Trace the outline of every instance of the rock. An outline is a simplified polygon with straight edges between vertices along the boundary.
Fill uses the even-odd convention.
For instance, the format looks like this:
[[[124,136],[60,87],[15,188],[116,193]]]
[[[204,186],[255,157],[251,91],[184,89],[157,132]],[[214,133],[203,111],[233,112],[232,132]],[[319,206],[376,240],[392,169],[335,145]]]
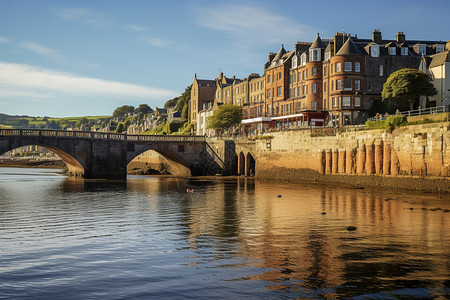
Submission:
[[[345,229],[349,231],[354,231],[358,228],[354,226],[349,226]]]

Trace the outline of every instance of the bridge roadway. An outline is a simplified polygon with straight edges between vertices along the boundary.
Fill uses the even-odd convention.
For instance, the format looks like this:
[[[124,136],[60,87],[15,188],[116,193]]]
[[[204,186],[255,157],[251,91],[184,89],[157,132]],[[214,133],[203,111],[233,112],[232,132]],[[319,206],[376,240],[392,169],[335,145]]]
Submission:
[[[108,179],[121,179],[126,178],[127,164],[137,156],[146,151],[153,150],[164,156],[171,162],[179,164],[188,169],[192,175],[206,175],[218,173],[224,164],[207,143],[204,136],[133,135],[114,133],[83,131],[48,130],[26,129],[0,129],[0,155],[17,148],[29,145],[36,145],[44,147],[54,152],[64,160],[68,167],[69,175],[87,178]]]

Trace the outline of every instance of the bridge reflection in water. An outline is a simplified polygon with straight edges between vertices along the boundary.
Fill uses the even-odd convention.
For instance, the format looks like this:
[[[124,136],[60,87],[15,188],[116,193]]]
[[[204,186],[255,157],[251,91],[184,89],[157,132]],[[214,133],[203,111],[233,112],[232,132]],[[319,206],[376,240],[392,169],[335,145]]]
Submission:
[[[188,169],[192,175],[206,175],[215,174],[220,167],[220,160],[207,144],[204,136],[177,136],[155,135],[133,135],[112,133],[81,131],[45,130],[23,129],[0,129],[0,155],[16,148],[29,145],[37,145],[48,149],[54,152],[64,160],[68,167],[69,175],[87,178],[122,179],[126,178],[127,164],[136,157],[146,151],[153,150],[165,157],[170,161],[181,165]]]

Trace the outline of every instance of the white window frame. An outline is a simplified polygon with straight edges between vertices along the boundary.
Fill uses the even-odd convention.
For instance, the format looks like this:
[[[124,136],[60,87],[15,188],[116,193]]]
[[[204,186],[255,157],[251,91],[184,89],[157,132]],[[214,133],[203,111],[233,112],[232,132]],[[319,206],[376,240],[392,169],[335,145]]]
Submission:
[[[352,63],[350,62],[345,62],[344,65],[344,71],[347,72],[351,72],[352,70]]]
[[[297,68],[298,62],[298,57],[296,56],[294,56],[292,62],[292,68]]]
[[[330,60],[331,56],[331,52],[325,52],[324,59],[325,60]]]
[[[311,108],[312,110],[316,110],[317,108],[317,102],[315,101],[311,101]]]
[[[312,75],[316,75],[317,73],[317,68],[316,67],[312,67]]]
[[[371,57],[379,57],[380,52],[379,47],[379,45],[374,44],[370,46],[370,51]]]
[[[389,47],[389,55],[394,56],[396,55],[396,47]]]
[[[312,90],[311,88],[312,92],[312,93],[316,93],[316,83],[312,83]]]
[[[360,80],[355,80],[354,85],[354,90],[360,90]]]
[[[340,79],[339,79],[337,80],[336,81],[336,90],[341,90],[342,86],[342,83]]]
[[[342,99],[342,107],[351,107],[351,97],[349,96],[343,96]]]
[[[401,55],[403,56],[407,56],[409,51],[408,52],[408,47],[401,47]]]
[[[302,66],[306,65],[307,56],[306,53],[303,53],[301,56],[301,64]]]
[[[355,71],[356,72],[360,72],[360,62],[355,62],[355,67],[354,65]]]
[[[277,87],[277,96],[280,97],[282,96],[282,91],[281,87]]]
[[[359,97],[354,97],[354,107],[361,107],[361,98]]]
[[[339,62],[335,64],[335,72],[341,72],[341,63]]]
[[[379,65],[379,75],[380,77],[384,76],[384,65]]]
[[[440,53],[445,51],[445,46],[443,45],[436,45],[436,53]]]
[[[352,89],[352,80],[350,79],[344,79],[344,90],[349,91],[353,90]],[[350,83],[350,87],[345,87],[345,83]]]
[[[426,45],[424,44],[419,44],[418,47],[418,54],[424,56],[422,55],[426,55]]]

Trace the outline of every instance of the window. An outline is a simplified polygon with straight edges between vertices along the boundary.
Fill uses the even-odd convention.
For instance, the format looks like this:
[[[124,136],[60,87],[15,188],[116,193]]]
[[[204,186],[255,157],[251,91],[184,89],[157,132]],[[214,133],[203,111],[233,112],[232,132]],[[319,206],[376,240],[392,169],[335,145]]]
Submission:
[[[384,74],[383,65],[379,65],[379,76],[383,76]]]
[[[310,61],[320,61],[320,50],[316,49],[311,49],[310,52]]]
[[[336,72],[340,72],[341,70],[341,63],[336,63],[335,66],[335,70]]]
[[[296,82],[296,72],[293,72],[292,76],[293,78],[293,82]]]
[[[297,89],[297,96],[300,97],[301,95],[301,89],[300,85]]]
[[[303,80],[306,80],[306,72],[307,71],[303,70],[302,75]]]
[[[312,93],[316,93],[316,84],[314,83],[312,83]]]
[[[289,91],[289,98],[292,98],[293,97],[292,88],[290,88]]]
[[[323,76],[327,76],[327,65],[326,67],[325,65],[324,69],[323,73],[324,72]]]
[[[278,79],[279,81],[282,77],[282,73],[280,71],[278,74]]]
[[[337,97],[332,97],[332,105],[333,107],[337,107],[338,105],[337,101]]]
[[[297,105],[297,109],[300,110],[301,108],[301,102],[298,102]]]
[[[371,91],[372,91],[372,84],[370,81],[368,84],[368,90]]]
[[[360,72],[360,63],[359,62],[355,62],[355,72]]]
[[[396,55],[396,47],[389,47],[389,55],[394,56]]]
[[[299,71],[297,75],[298,80],[300,83],[301,79],[301,72]]]
[[[302,94],[304,97],[306,94],[306,85],[303,85],[303,89]]]
[[[271,89],[268,89],[267,92],[267,97],[270,98],[271,98]]]
[[[372,57],[379,57],[379,45],[374,44],[370,46],[370,52]]]
[[[228,98],[230,95],[230,90],[227,90],[226,95]]]
[[[329,60],[331,56],[331,52],[326,52],[325,55],[324,60]]]
[[[344,65],[344,70],[347,72],[352,71],[352,63],[350,62],[345,62]]]
[[[354,89],[356,90],[360,90],[360,80],[355,80],[354,85]]]
[[[281,87],[277,87],[277,96],[280,97],[282,96]]]
[[[317,69],[318,68],[314,67],[312,69],[312,75],[316,75],[317,73]]]
[[[334,81],[330,82],[332,83],[331,87],[331,91],[334,91]]]
[[[436,48],[436,53],[439,53],[444,52],[445,48],[445,46],[443,45],[437,45]]]
[[[419,46],[418,44],[418,54],[421,55],[426,55],[426,45],[424,45],[420,44]]]
[[[303,53],[301,56],[301,65],[306,65],[306,60],[307,56],[306,53]]]
[[[296,56],[294,56],[292,62],[292,68],[296,68],[297,66],[298,61],[298,57]]]
[[[341,90],[341,80],[336,80],[336,90]]]
[[[351,97],[347,96],[343,96],[345,97],[342,97],[342,106],[345,107],[350,107],[351,105]]]
[[[311,108],[312,110],[316,110],[316,101],[311,101]]]
[[[270,83],[271,81],[271,75],[268,75],[267,78],[267,83]]]
[[[401,47],[401,55],[403,56],[407,56],[408,54],[408,47]]]
[[[361,105],[361,98],[359,97],[354,97],[354,107],[360,107]]]
[[[350,79],[344,79],[344,90],[352,90],[352,80]]]
[[[324,87],[323,87],[325,94],[327,91],[327,82],[324,82]]]

